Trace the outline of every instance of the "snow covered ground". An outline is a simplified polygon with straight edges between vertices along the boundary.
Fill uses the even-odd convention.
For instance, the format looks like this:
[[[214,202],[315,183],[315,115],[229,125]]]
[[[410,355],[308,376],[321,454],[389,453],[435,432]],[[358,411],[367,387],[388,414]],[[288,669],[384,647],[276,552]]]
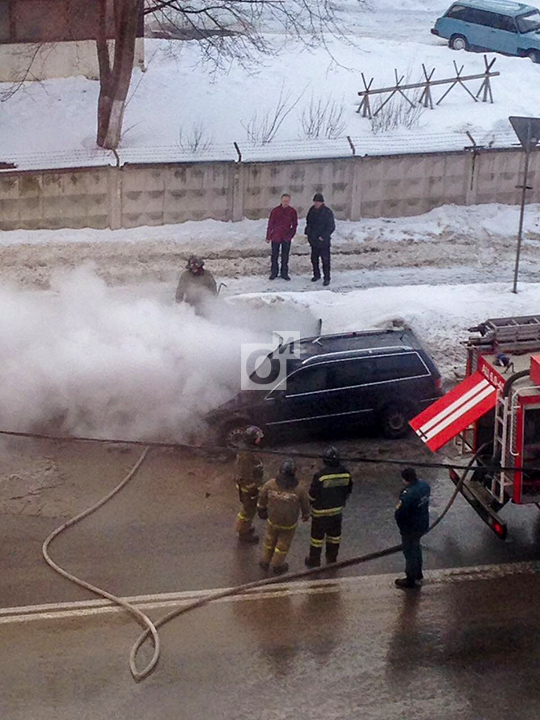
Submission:
[[[495,141],[505,145],[516,141],[507,119],[509,115],[537,115],[540,67],[522,59],[494,55],[501,76],[493,80],[495,104],[474,103],[462,88],[456,87],[440,107],[423,112],[416,127],[374,136],[369,120],[357,114],[358,91],[363,89],[361,75],[374,79],[373,87],[394,83],[394,69],[414,81],[421,79],[423,63],[427,69],[436,68],[435,78],[454,76],[454,61],[469,73],[483,72],[484,62],[482,54],[450,51],[443,40],[429,34],[435,20],[447,8],[448,0],[374,0],[365,4],[352,0],[342,0],[340,14],[347,36],[327,39],[327,47],[307,47],[276,35],[274,45],[283,47],[275,57],[261,57],[258,64],[246,70],[235,64],[210,75],[208,67],[201,63],[198,43],[150,39],[146,41],[147,72],[134,71],[120,152],[124,160],[181,158],[192,155],[190,149],[195,128],[200,128],[202,145],[210,144],[205,153],[197,153],[198,157],[237,157],[232,142],[237,141],[246,157],[285,157],[297,155],[346,154],[350,152],[345,136],[353,136],[359,154],[393,151],[457,148],[471,144],[464,132],[469,131],[478,143]],[[78,77],[30,84],[2,105],[0,160],[18,160],[24,167],[24,156],[32,155],[30,164],[44,166],[52,160],[38,154],[63,153],[65,165],[74,152],[95,156],[95,131],[98,82]],[[344,112],[338,140],[306,140],[301,118],[313,103],[329,99]],[[246,128],[256,128],[275,111],[281,94],[289,110],[273,142],[264,148],[252,148]]]

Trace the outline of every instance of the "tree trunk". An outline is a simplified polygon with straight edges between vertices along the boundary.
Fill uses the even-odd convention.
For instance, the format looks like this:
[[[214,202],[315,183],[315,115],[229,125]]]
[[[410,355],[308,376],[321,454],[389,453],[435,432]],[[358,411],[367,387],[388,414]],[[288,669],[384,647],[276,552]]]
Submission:
[[[108,0],[100,0],[100,25],[96,43],[100,75],[100,91],[98,103],[98,120],[97,145],[109,149],[116,149],[120,143],[123,119],[127,95],[131,81],[141,0],[112,0],[114,4],[114,55],[111,67],[107,37],[107,18]]]

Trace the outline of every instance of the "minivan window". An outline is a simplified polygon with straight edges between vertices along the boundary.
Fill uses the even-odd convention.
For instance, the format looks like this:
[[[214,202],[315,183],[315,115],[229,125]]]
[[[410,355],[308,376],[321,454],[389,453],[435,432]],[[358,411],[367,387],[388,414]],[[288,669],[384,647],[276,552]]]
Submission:
[[[492,27],[497,27],[497,19],[499,16],[495,13],[490,12],[477,9],[471,9],[469,18],[469,22],[485,26]]]
[[[540,29],[540,12],[536,10],[523,15],[518,16],[516,19],[518,28],[521,33],[526,33]]]
[[[516,33],[517,31],[513,18],[503,15],[498,14],[494,14],[494,18],[492,26],[500,30]]]
[[[326,385],[327,373],[325,367],[313,367],[301,369],[287,378],[285,391],[287,396],[295,395],[326,390]]]
[[[417,353],[410,353],[406,354],[401,354],[382,356],[375,358],[375,372],[374,381],[378,382],[382,381],[409,378],[425,375],[429,372]]]
[[[468,16],[469,8],[465,7],[461,5],[455,5],[450,8],[446,14],[446,17],[454,19],[460,19],[458,20],[468,21]]]
[[[372,359],[368,358],[357,358],[359,359],[335,362],[328,366],[328,387],[332,389],[336,389],[361,385],[372,381],[374,369],[374,363]]]

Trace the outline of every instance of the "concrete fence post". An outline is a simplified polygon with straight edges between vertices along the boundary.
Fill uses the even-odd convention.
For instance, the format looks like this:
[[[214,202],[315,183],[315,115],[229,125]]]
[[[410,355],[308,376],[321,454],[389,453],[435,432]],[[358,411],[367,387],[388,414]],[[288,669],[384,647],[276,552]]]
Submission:
[[[468,161],[466,164],[465,183],[464,193],[465,197],[465,205],[467,206],[476,204],[477,199],[478,187],[479,170],[481,162],[481,155],[480,151],[474,150],[465,151]]]
[[[236,162],[232,164],[231,172],[232,176],[232,189],[233,187],[232,197],[231,220],[235,222],[241,221],[244,216],[244,165],[240,162]]]
[[[350,209],[349,218],[352,221],[360,220],[362,216],[361,210],[362,200],[361,196],[362,178],[362,158],[356,158],[350,161],[351,165],[351,180],[350,184],[351,188]]]
[[[109,166],[108,171],[109,199],[109,227],[114,230],[122,228],[122,208],[123,176],[121,167]]]

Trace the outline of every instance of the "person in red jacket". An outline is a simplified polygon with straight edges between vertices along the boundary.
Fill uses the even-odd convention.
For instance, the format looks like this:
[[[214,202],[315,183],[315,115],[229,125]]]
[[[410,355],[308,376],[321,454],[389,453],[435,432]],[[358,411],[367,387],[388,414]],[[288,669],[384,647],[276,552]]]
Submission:
[[[268,223],[266,239],[266,243],[271,243],[271,273],[269,279],[274,280],[278,275],[278,262],[281,249],[281,268],[280,277],[286,280],[290,280],[288,269],[288,265],[291,241],[296,232],[298,221],[296,210],[290,204],[290,194],[284,193],[281,197],[280,205],[276,207],[271,211]]]

